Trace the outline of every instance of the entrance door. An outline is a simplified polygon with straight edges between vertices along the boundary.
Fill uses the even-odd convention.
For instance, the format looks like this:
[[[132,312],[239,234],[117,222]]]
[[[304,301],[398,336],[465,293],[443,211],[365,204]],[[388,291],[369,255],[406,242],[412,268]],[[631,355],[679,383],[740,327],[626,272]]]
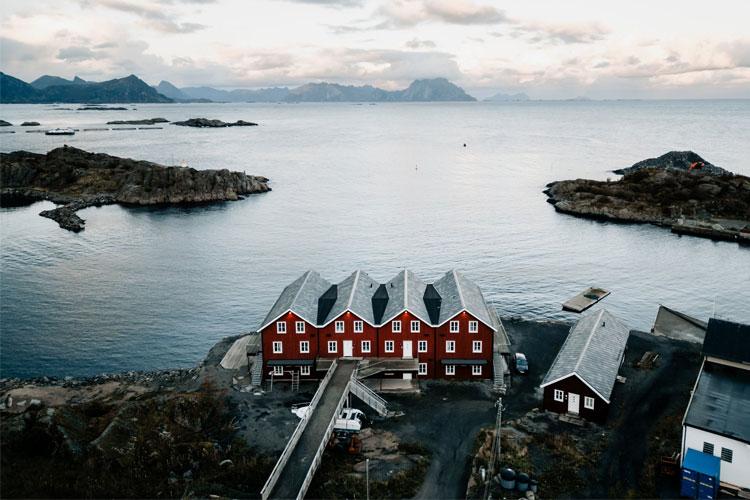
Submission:
[[[402,357],[405,359],[411,359],[412,357],[412,341],[408,340],[410,341],[403,341],[402,348],[403,348],[403,352]]]
[[[411,380],[412,378],[412,373],[403,373],[403,379],[406,380]]]
[[[580,405],[580,395],[573,393],[568,393],[568,413],[578,414]]]
[[[346,357],[352,357],[353,355],[353,341],[349,340],[344,340],[343,343],[343,356]]]

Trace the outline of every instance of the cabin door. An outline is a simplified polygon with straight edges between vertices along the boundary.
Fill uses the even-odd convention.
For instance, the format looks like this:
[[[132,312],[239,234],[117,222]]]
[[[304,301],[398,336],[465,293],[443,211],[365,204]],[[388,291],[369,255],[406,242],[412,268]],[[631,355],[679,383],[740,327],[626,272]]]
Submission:
[[[353,355],[353,341],[349,340],[344,340],[343,343],[343,356],[346,357],[352,357]]]
[[[402,357],[405,359],[411,359],[412,357],[412,341],[408,340],[410,341],[403,341],[403,352]]]
[[[580,395],[573,393],[568,393],[568,413],[579,414],[580,402]]]

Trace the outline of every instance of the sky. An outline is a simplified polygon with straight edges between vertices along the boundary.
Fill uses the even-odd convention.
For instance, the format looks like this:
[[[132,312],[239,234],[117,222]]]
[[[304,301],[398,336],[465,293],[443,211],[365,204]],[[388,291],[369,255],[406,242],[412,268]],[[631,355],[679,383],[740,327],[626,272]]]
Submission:
[[[99,81],[135,74],[152,85],[166,79],[180,87],[206,85],[221,88],[254,88],[322,81],[356,85],[369,84],[389,89],[403,88],[416,78],[446,77],[480,99],[492,94],[523,92],[536,99],[563,99],[583,96],[595,99],[642,98],[750,98],[750,0],[630,0],[626,1],[558,0],[4,0],[0,1],[0,70],[29,82],[44,73]]]

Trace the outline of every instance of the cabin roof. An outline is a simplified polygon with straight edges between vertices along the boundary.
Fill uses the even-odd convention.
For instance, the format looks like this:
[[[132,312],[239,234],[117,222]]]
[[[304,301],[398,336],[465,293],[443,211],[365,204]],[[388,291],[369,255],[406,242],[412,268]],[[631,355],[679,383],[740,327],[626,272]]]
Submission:
[[[311,270],[306,272],[284,289],[264,319],[260,329],[264,328],[288,311],[292,312],[311,324],[315,324],[317,319],[318,301],[319,297],[331,286],[331,283],[324,279],[316,272]]]
[[[750,325],[733,322],[716,318],[710,318],[703,345],[703,355],[710,356],[740,363],[750,363]]]
[[[442,299],[438,324],[443,324],[461,311],[466,311],[476,318],[492,328],[496,329],[486,303],[478,286],[458,271],[454,270],[448,272],[434,283],[434,287]]]

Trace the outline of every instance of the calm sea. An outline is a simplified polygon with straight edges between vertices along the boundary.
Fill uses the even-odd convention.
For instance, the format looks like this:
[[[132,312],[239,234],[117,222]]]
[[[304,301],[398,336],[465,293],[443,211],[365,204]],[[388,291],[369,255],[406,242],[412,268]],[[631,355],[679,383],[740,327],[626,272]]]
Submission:
[[[672,150],[692,149],[719,166],[750,176],[750,101],[675,101],[671,102],[565,102],[426,104],[228,104],[134,105],[127,111],[72,111],[45,105],[0,105],[0,117],[15,124],[32,119],[46,126],[98,127],[110,120],[161,117],[172,120],[200,117],[260,122],[260,127],[204,130],[165,125],[162,130],[90,131],[58,139],[12,127],[16,134],[0,134],[0,149],[42,152],[66,144],[93,151],[197,168],[225,168],[269,176],[274,191],[237,202],[190,208],[133,209],[114,206],[86,209],[79,214],[87,220],[86,231],[76,235],[37,215],[51,203],[0,210],[0,369],[2,376],[79,375],[128,370],[191,366],[220,338],[255,329],[284,286],[308,269],[316,269],[330,280],[340,280],[359,267],[383,282],[407,266],[429,281],[456,267],[480,285],[486,297],[503,315],[570,320],[577,316],[560,311],[560,303],[591,284],[613,291],[602,303],[634,328],[649,330],[661,303],[704,319],[714,315],[750,323],[750,251],[734,244],[677,236],[657,227],[592,222],[555,213],[542,193],[546,183],[558,179],[616,177],[608,171]]]

